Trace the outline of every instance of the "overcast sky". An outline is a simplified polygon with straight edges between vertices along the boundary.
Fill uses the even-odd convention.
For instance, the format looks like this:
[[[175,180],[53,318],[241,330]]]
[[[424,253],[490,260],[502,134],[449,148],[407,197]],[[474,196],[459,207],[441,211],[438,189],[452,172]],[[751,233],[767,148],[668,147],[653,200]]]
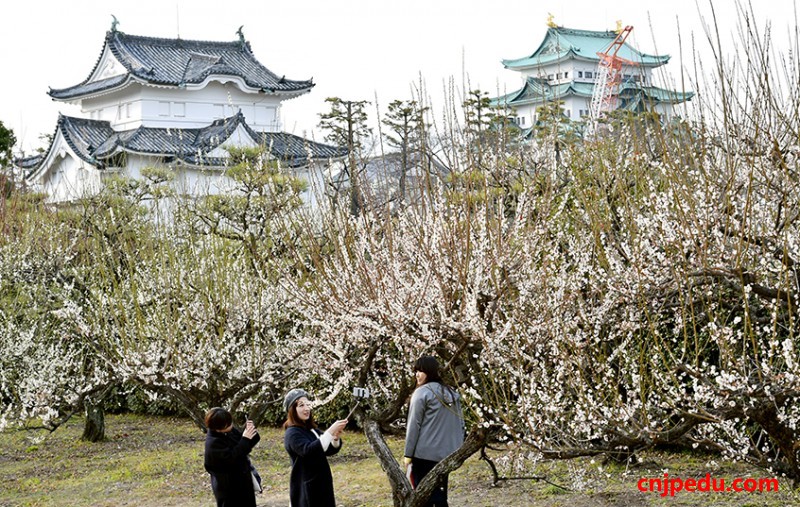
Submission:
[[[224,1],[220,0],[76,0],[68,1],[15,0],[4,4],[0,29],[0,60],[3,69],[0,81],[0,121],[14,130],[22,147],[29,152],[40,144],[39,134],[53,132],[58,113],[81,116],[77,106],[52,101],[47,94],[48,87],[63,88],[77,84],[87,78],[101,52],[106,31],[110,29],[113,13],[119,21],[118,29],[129,34],[186,39],[233,41],[240,25],[258,60],[275,73],[291,79],[314,79],[316,86],[306,95],[284,102],[282,117],[285,131],[317,138],[318,114],[326,110],[324,99],[331,96],[374,102],[370,114],[374,116],[376,95],[382,111],[393,99],[409,99],[422,76],[436,112],[441,109],[443,89],[450,78],[459,90],[467,79],[471,88],[480,88],[493,94],[511,92],[522,84],[518,73],[504,69],[499,60],[531,55],[546,33],[548,12],[560,26],[594,30],[614,29],[617,20],[635,27],[629,42],[642,52],[672,55],[666,71],[678,81],[682,62],[691,58],[692,37],[703,52],[707,49],[701,21],[711,22],[711,9],[707,0],[577,0],[569,1],[513,0],[293,0]],[[795,28],[795,0],[761,0],[754,8],[758,24],[771,23],[779,41],[786,41],[787,31]],[[732,40],[737,20],[734,0],[715,0],[714,5],[723,42]]]

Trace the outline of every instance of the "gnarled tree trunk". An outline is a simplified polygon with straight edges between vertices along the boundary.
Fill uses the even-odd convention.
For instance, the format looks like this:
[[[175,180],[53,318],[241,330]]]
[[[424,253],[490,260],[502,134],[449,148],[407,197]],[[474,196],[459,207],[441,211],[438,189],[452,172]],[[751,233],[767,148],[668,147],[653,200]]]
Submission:
[[[487,428],[477,427],[472,429],[462,446],[435,466],[420,483],[416,489],[413,488],[385,441],[378,422],[368,418],[364,422],[364,432],[389,479],[392,489],[393,502],[395,507],[423,507],[436,487],[444,476],[459,468],[469,456],[479,451],[489,438],[490,433]]]
[[[81,439],[90,442],[98,442],[105,439],[105,431],[104,410],[102,401],[96,403],[88,400],[84,402],[86,417],[83,433]]]

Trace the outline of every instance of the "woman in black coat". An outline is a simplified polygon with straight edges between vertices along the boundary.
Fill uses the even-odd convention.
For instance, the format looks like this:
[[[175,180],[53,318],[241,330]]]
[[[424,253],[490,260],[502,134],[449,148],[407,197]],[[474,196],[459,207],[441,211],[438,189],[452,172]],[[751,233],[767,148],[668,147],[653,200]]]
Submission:
[[[287,420],[284,425],[285,430],[284,446],[291,459],[292,465],[290,484],[290,497],[291,507],[335,507],[335,502],[332,475],[327,457],[338,453],[342,444],[340,436],[348,421],[346,419],[337,421],[324,433],[318,429],[311,413],[311,405],[308,393],[301,389],[292,389],[285,397],[284,408],[287,412]]]
[[[205,445],[204,466],[211,476],[212,489],[217,502],[217,507],[256,507],[255,495],[251,465],[248,455],[261,438],[252,421],[248,420],[244,432],[234,428],[231,414],[227,410],[217,407],[209,410],[205,418],[207,433]]]

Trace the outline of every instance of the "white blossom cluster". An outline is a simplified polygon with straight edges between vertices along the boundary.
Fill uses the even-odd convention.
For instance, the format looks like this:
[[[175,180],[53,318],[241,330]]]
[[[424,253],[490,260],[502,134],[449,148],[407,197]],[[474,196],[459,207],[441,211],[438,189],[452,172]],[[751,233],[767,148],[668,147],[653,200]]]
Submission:
[[[244,193],[235,201],[217,197],[214,212],[226,218],[153,231],[143,224],[126,236],[124,208],[93,224],[107,233],[88,240],[54,227],[52,244],[30,233],[0,244],[0,395],[3,399],[3,422],[53,418],[110,383],[132,383],[191,408],[276,399],[287,386],[312,386],[319,404],[343,399],[354,385],[371,389],[369,415],[390,424],[403,417],[402,405],[413,386],[413,361],[423,353],[438,356],[463,395],[471,426],[489,428],[518,450],[508,469],[524,469],[520,461],[608,453],[617,455],[665,444],[716,451],[738,459],[747,459],[800,479],[794,454],[800,440],[800,359],[798,353],[800,270],[800,119],[789,112],[797,110],[796,95],[758,97],[747,80],[739,84],[731,77],[732,92],[690,124],[613,124],[606,139],[571,146],[546,137],[525,145],[474,144],[477,134],[452,149],[452,170],[409,206],[365,206],[356,217],[343,205],[318,208],[310,219],[304,209],[276,205],[273,194]],[[287,202],[294,202],[300,187],[288,185]],[[746,73],[758,85],[761,74]]]

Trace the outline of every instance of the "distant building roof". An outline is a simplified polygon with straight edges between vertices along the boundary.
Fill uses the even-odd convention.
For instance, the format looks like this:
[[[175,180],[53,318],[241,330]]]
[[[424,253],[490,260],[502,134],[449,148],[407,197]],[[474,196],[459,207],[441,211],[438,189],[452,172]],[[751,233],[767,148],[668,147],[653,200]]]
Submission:
[[[27,175],[28,170],[35,169],[41,163],[44,158],[44,154],[39,154],[35,155],[22,158],[18,158],[14,160],[15,165],[20,168],[24,170]]]
[[[290,80],[275,74],[265,67],[255,58],[249,43],[243,39],[231,42],[220,42],[159,38],[129,35],[112,29],[106,35],[104,48],[89,77],[81,83],[67,88],[50,90],[48,95],[57,100],[69,100],[124,86],[132,77],[149,84],[179,86],[202,83],[208,76],[214,74],[239,77],[250,87],[269,93],[302,92],[314,86],[312,80]],[[90,82],[107,49],[123,66],[126,72],[121,75]]]
[[[372,157],[360,162],[360,172],[369,190],[370,199],[383,204],[396,200],[400,197],[400,181],[403,174],[403,156],[401,152],[390,152],[381,155]],[[405,195],[401,196],[408,202],[413,202],[418,200],[424,195],[426,190],[437,181],[443,181],[451,171],[441,163],[437,161],[435,155],[427,153],[423,155],[418,151],[413,151],[406,155],[405,180]],[[339,171],[331,173],[331,179],[335,186],[341,188],[350,186],[349,173],[342,165]]]
[[[327,159],[343,157],[347,154],[347,149],[309,141],[293,134],[278,132],[258,132],[249,127],[241,112],[231,117],[218,120],[203,128],[162,128],[142,127],[125,131],[114,131],[108,121],[85,119],[60,115],[55,133],[60,132],[73,151],[83,160],[97,167],[104,167],[107,159],[121,153],[131,153],[167,157],[191,165],[214,167],[224,166],[227,159],[210,156],[211,152],[226,142],[239,126],[243,127],[254,143],[265,147],[273,157],[292,167],[302,166],[314,159]],[[28,170],[28,176],[35,173],[44,158],[40,154],[37,161],[32,157],[16,161],[19,166]]]
[[[618,35],[616,31],[594,31],[565,28],[560,26],[548,28],[545,38],[537,49],[530,55],[522,58],[502,60],[503,65],[507,68],[515,70],[549,64],[573,58],[577,58],[594,61],[600,61],[596,53],[605,51]],[[620,50],[618,56],[642,65],[653,66],[659,66],[667,63],[671,57],[667,55],[651,55],[640,52],[630,46],[626,42]]]

